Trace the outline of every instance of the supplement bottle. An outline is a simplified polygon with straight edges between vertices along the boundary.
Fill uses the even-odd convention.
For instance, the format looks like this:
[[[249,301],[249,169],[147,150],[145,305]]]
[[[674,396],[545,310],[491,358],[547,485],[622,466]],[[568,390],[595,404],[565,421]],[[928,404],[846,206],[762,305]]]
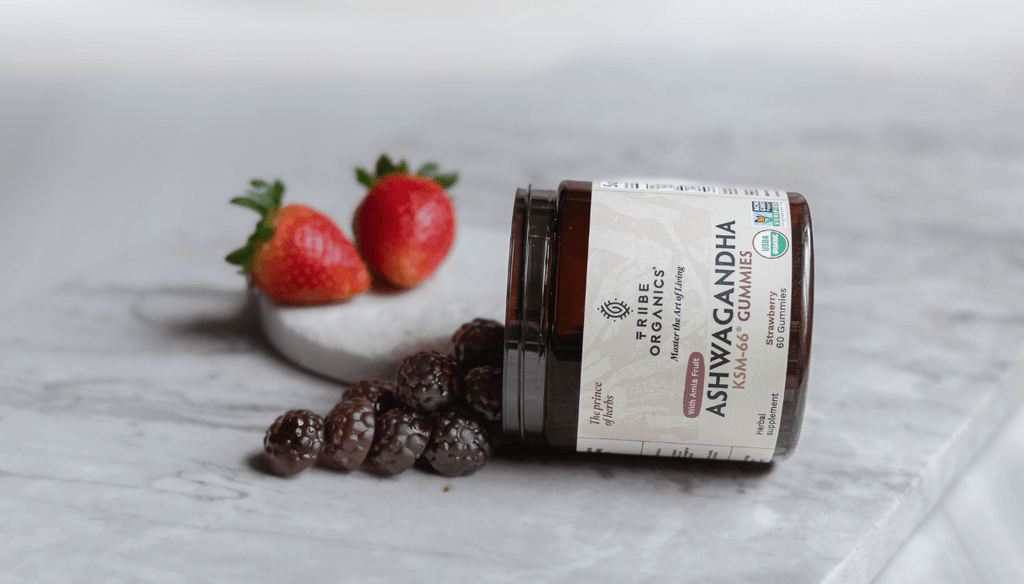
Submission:
[[[795,193],[674,183],[564,181],[556,191],[519,189],[516,195],[510,245],[503,394],[503,427],[507,441],[581,451],[765,462],[790,456],[797,443],[805,406],[813,306],[813,258],[810,214],[805,198]]]

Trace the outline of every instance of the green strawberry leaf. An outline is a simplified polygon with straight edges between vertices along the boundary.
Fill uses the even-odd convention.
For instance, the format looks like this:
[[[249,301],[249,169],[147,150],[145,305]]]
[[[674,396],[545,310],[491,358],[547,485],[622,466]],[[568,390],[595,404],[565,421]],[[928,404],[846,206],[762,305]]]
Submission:
[[[447,174],[440,174],[433,177],[442,187],[446,189],[451,187],[457,182],[458,178],[458,173],[449,173]]]
[[[367,187],[371,187],[374,181],[374,178],[369,172],[362,168],[356,168],[356,174],[357,182]]]
[[[422,165],[416,172],[416,174],[424,176],[431,177],[435,176],[439,169],[438,163],[429,162]]]
[[[405,159],[400,159],[396,166],[387,154],[381,154],[375,166],[375,175],[365,169],[356,167],[356,181],[369,188],[386,175],[396,173],[410,174],[410,167]],[[415,174],[436,180],[445,190],[456,184],[458,177],[457,173],[438,174],[440,167],[436,162],[428,162],[421,165]]]
[[[256,224],[254,232],[247,240],[246,245],[233,251],[224,258],[229,263],[241,266],[241,273],[245,274],[249,271],[253,253],[257,245],[271,239],[274,233],[274,229],[271,222],[281,206],[285,190],[283,183],[277,179],[271,184],[259,179],[255,179],[250,182],[251,188],[244,197],[231,198],[230,203],[250,209],[258,213],[262,219]]]
[[[226,256],[225,259],[228,263],[243,266],[247,265],[252,253],[252,249],[248,246],[243,247],[235,250]]]
[[[253,237],[256,243],[260,243],[268,241],[272,238],[274,231],[273,227],[264,221],[257,224]]]
[[[386,154],[382,154],[378,160],[376,166],[376,176],[378,179],[394,171],[395,168],[391,160]]]
[[[254,188],[247,193],[248,198],[252,200],[261,206],[269,210],[269,209],[273,207],[273,198],[271,197],[269,192],[270,188],[269,185],[264,188]]]
[[[283,184],[279,180],[275,180],[268,193],[272,202],[271,209],[279,209],[283,200],[285,188]]]
[[[248,208],[255,211],[261,215],[266,215],[268,212],[268,208],[253,199],[241,197],[237,197],[230,200],[230,203],[233,204]]]

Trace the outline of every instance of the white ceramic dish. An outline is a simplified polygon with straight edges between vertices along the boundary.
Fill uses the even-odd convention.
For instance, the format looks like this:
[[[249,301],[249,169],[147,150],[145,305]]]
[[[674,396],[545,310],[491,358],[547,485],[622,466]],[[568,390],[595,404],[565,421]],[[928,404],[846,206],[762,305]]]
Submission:
[[[388,294],[371,291],[347,302],[323,307],[282,307],[258,293],[260,320],[269,341],[288,359],[303,368],[346,383],[368,378],[391,379],[404,356],[420,350],[449,350],[453,333],[464,323],[478,317],[491,318],[503,323],[507,275],[508,233],[461,228],[453,251],[435,275],[415,289]]]

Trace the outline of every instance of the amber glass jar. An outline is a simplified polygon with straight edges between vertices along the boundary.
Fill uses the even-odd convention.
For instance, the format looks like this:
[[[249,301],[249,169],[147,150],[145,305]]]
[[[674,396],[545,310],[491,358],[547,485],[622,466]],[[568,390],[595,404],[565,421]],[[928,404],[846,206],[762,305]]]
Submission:
[[[519,189],[516,194],[510,245],[503,400],[503,429],[508,441],[530,445],[579,450],[577,439],[581,415],[581,383],[588,261],[590,247],[592,190],[594,182],[564,181],[556,191]],[[783,459],[792,453],[798,439],[805,406],[811,338],[813,294],[813,259],[810,213],[805,199],[797,193],[782,193],[788,197],[791,229],[789,248],[792,265],[788,350],[782,394],[781,414],[777,421],[777,434],[772,459]]]

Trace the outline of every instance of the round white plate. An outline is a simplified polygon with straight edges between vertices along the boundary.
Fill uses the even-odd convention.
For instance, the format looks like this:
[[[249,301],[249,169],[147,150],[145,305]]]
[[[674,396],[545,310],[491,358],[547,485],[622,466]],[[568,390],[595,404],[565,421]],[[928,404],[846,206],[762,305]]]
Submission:
[[[436,273],[427,281],[412,290],[388,294],[371,291],[344,303],[318,307],[291,307],[279,306],[262,294],[257,292],[260,320],[268,339],[287,359],[308,370],[348,383],[364,379],[392,379],[405,356],[421,350],[450,350],[452,334],[464,323],[480,317],[504,322],[509,233],[461,228],[452,252]]]

